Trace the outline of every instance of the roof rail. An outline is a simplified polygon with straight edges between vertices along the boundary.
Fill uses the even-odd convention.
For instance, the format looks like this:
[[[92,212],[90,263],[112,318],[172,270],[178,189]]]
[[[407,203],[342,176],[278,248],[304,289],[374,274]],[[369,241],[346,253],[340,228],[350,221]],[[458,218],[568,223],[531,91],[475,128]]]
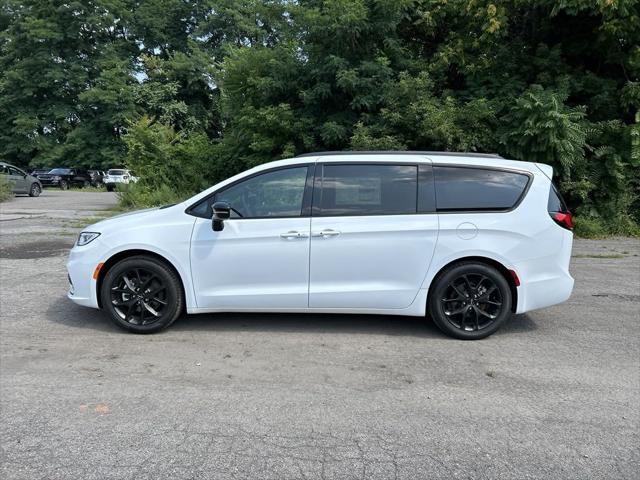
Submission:
[[[383,154],[388,155],[415,155],[448,156],[461,156],[487,158],[495,158],[504,159],[499,154],[491,153],[463,152],[450,152],[428,151],[325,151],[323,152],[311,152],[298,155],[295,158],[316,156],[351,155]]]

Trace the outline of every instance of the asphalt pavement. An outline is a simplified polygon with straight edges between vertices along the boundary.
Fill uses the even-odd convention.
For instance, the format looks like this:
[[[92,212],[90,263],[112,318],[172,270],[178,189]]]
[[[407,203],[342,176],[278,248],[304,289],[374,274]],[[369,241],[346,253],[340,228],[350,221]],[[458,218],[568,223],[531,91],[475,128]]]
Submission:
[[[191,315],[180,319],[168,330],[152,336],[130,335],[116,328],[102,312],[77,306],[66,299],[65,256],[83,225],[103,216],[116,204],[115,193],[46,190],[40,198],[18,197],[0,205],[0,406],[1,478],[6,479],[441,479],[459,478],[498,479],[637,479],[640,466],[640,243],[639,239],[576,240],[571,270],[577,282],[572,297],[564,304],[514,317],[501,331],[483,341],[467,342],[447,338],[427,319],[363,315],[235,314]]]

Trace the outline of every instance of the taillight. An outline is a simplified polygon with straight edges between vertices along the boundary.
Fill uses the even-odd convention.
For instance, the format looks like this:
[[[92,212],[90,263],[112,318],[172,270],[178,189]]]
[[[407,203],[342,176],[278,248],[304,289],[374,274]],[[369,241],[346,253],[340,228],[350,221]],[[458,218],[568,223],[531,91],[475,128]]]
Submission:
[[[550,216],[558,225],[566,229],[571,230],[573,229],[573,225],[572,216],[567,206],[562,197],[553,184],[551,184],[549,193],[547,209]]]
[[[569,230],[573,230],[573,225],[572,216],[570,212],[550,212],[551,218],[560,226]]]
[[[127,179],[130,177],[128,175],[124,175],[123,178],[123,179]]]

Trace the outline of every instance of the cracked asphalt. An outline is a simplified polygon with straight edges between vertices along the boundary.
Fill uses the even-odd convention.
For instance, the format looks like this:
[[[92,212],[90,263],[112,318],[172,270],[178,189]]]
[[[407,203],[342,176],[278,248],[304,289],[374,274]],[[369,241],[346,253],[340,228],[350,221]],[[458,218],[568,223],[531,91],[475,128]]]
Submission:
[[[577,285],[568,303],[514,317],[498,334],[478,342],[461,342],[444,337],[428,319],[380,316],[224,314],[183,317],[164,333],[141,337],[119,331],[101,312],[76,306],[66,299],[65,257],[82,225],[116,203],[110,193],[46,190],[38,200],[22,196],[0,205],[0,406],[1,478],[6,479],[409,479],[492,478],[635,479],[640,465],[640,243],[637,239],[577,240],[571,267]]]

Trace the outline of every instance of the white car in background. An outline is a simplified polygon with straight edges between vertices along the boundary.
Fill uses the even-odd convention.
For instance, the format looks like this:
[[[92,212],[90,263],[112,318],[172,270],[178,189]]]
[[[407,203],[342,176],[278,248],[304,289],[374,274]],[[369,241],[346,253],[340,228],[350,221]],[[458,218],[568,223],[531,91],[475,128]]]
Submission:
[[[552,167],[542,164],[509,160],[493,155],[428,152],[347,152],[311,154],[261,165],[226,180],[181,203],[119,216],[91,225],[82,232],[68,259],[69,298],[80,305],[105,309],[116,324],[133,332],[148,333],[167,327],[184,312],[286,312],[345,313],[430,316],[446,334],[463,339],[482,339],[499,329],[513,313],[522,313],[560,303],[570,297],[574,281],[569,272],[573,236],[571,215],[551,181]]]
[[[138,177],[131,175],[130,171],[126,169],[110,169],[103,178],[103,182],[109,192],[115,190],[117,184],[124,184],[135,183],[138,181]]]

